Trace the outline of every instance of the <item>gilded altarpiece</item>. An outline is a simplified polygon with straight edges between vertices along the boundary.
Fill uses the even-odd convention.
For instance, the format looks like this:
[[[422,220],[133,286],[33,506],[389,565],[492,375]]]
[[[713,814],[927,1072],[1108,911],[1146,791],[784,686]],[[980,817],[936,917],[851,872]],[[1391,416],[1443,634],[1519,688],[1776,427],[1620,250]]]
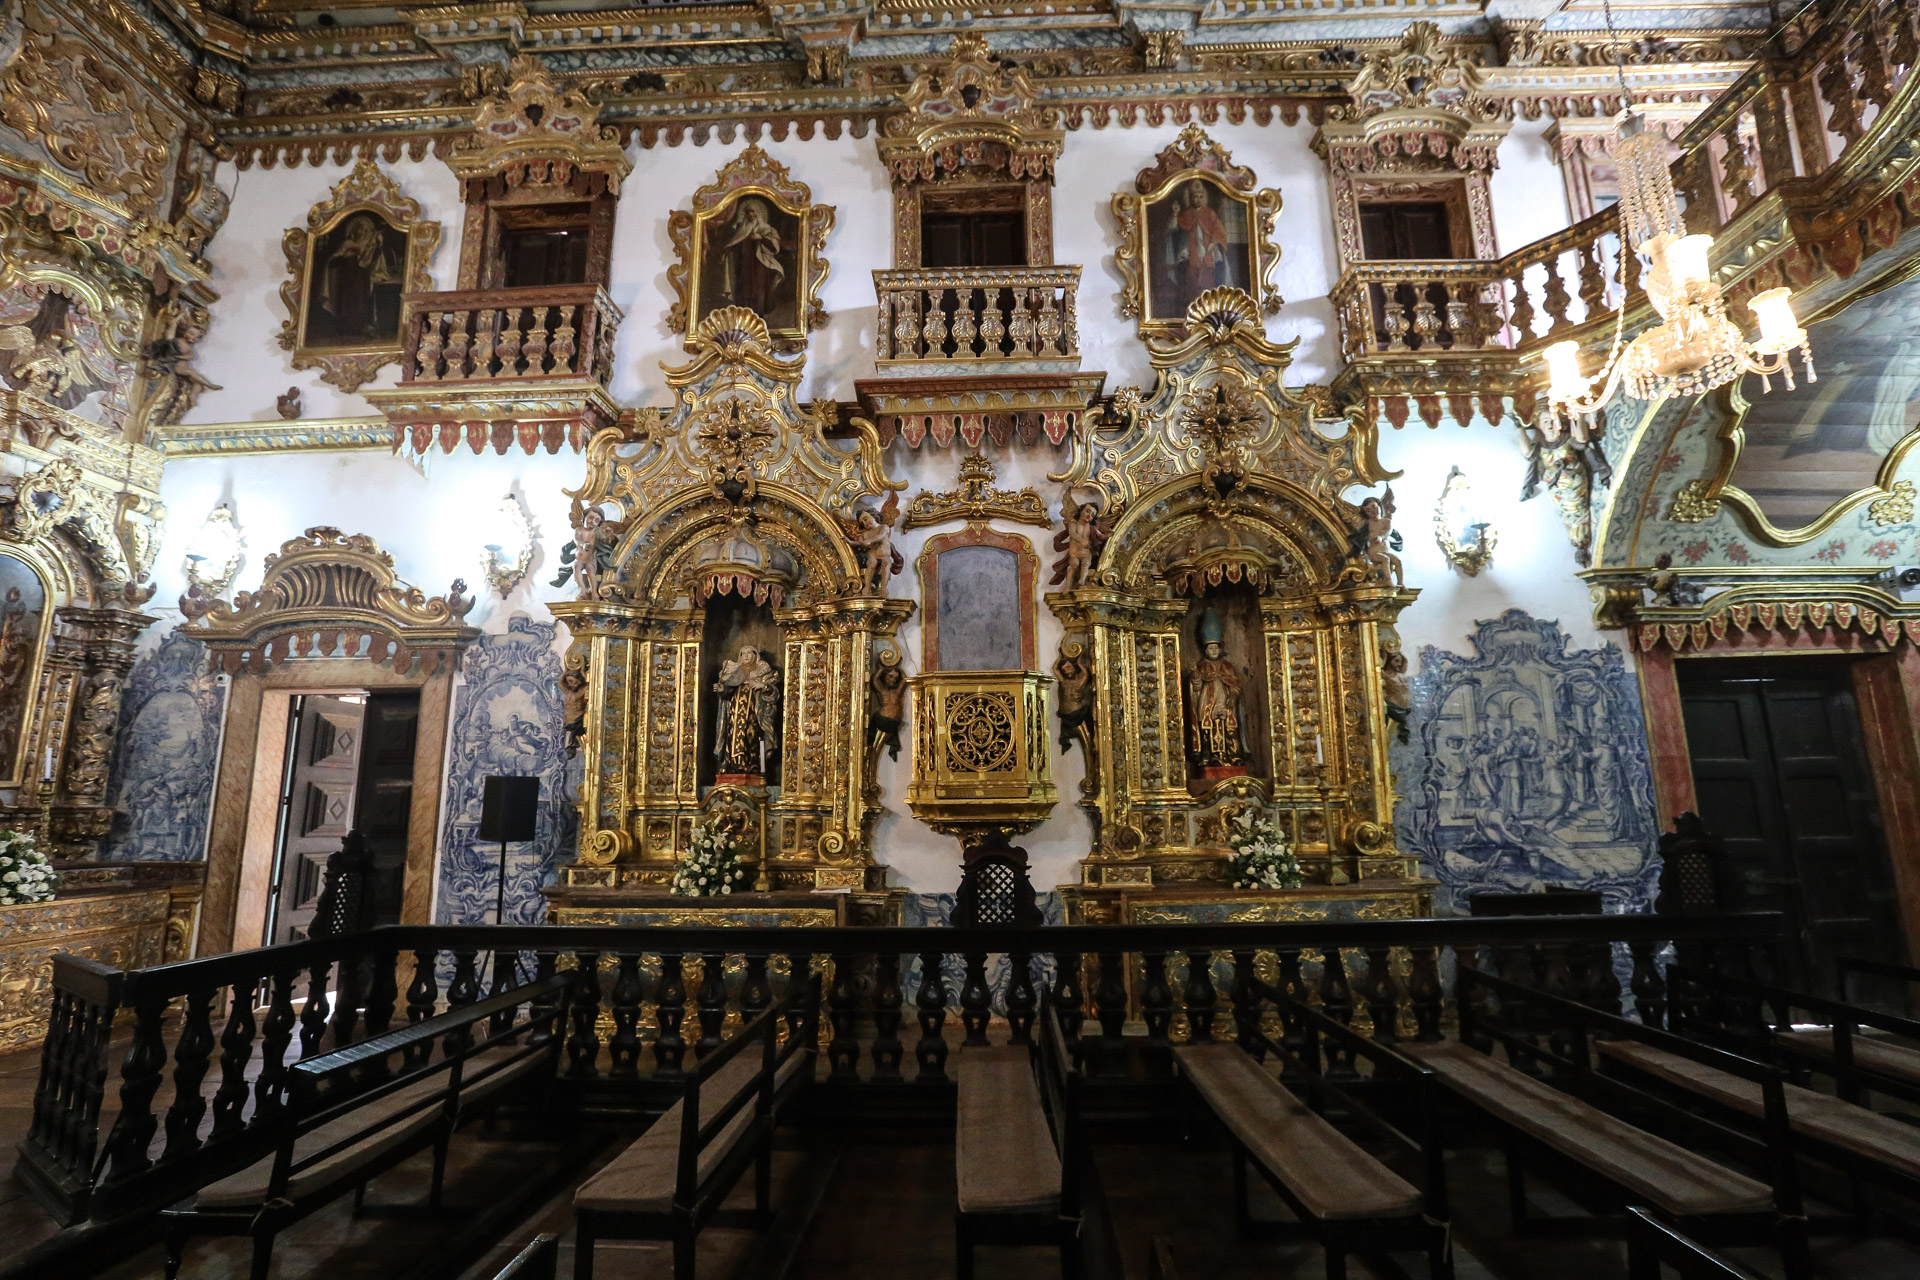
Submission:
[[[914,606],[873,589],[849,530],[860,513],[905,485],[887,479],[872,424],[855,419],[851,441],[829,441],[836,415],[794,402],[805,360],[775,355],[764,322],[741,307],[710,313],[692,332],[693,361],[664,373],[676,401],[671,410],[642,410],[589,443],[586,481],[574,492],[577,600],[552,606],[573,633],[565,668],[583,695],[580,746],[585,757],[580,854],[551,892],[558,920],[663,893],[697,825],[728,825],[756,863],[754,891],[731,905],[738,912],[771,909],[783,895],[817,889],[883,891],[884,875],[870,854],[879,797],[866,766],[868,702],[877,642],[889,642]],[[713,770],[714,647],[738,643],[718,634],[722,608],[763,617],[761,654],[779,671],[777,750],[768,750],[762,782]]]
[[[1058,672],[1085,679],[1084,692],[1062,691],[1062,726],[1089,753],[1081,803],[1095,822],[1096,838],[1079,886],[1068,890],[1072,917],[1089,922],[1137,920],[1151,903],[1180,901],[1183,918],[1271,918],[1277,904],[1314,915],[1358,909],[1407,916],[1425,914],[1431,889],[1394,847],[1388,723],[1380,676],[1398,614],[1418,595],[1399,581],[1378,504],[1345,502],[1343,490],[1384,480],[1369,425],[1361,418],[1332,419],[1323,392],[1283,385],[1292,347],[1267,341],[1251,296],[1216,288],[1190,306],[1185,340],[1149,343],[1158,382],[1150,395],[1124,390],[1063,472],[1070,514],[1090,506],[1092,537],[1070,542],[1056,578],[1071,585],[1045,597],[1066,630]],[[1234,891],[1223,883],[1228,823],[1249,809],[1272,818],[1292,842],[1308,879],[1301,891]],[[1196,741],[1189,688],[1211,635],[1224,635],[1239,684],[1240,758],[1224,763]]]

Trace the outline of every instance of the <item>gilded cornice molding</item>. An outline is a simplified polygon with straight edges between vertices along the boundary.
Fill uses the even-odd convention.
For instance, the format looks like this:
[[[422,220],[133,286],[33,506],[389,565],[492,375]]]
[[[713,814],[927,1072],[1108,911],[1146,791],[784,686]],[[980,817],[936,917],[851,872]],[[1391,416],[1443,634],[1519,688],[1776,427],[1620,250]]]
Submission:
[[[384,416],[263,422],[237,422],[164,427],[158,434],[156,445],[167,458],[218,456],[241,456],[296,452],[328,452],[358,450],[392,450],[394,431]]]

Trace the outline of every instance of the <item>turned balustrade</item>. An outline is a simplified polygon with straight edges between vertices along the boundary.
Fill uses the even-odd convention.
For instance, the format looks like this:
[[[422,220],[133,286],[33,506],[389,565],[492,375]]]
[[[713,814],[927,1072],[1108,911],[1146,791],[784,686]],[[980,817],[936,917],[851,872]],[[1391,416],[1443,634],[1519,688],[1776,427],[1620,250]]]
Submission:
[[[1754,262],[1790,246],[1799,224],[1814,225],[1848,189],[1906,148],[1920,110],[1920,95],[1903,92],[1920,54],[1920,12],[1895,0],[1845,0],[1805,14],[1818,30],[1791,22],[1769,40],[1766,52],[1679,134],[1672,174],[1689,230],[1718,236],[1716,266],[1750,270]],[[1608,207],[1574,225],[1495,260],[1380,260],[1350,265],[1331,290],[1346,360],[1413,355],[1431,358],[1504,352],[1524,357],[1566,337],[1606,343],[1594,329],[1625,304],[1631,329],[1653,316],[1641,288],[1639,258],[1621,254],[1618,208]]]
[[[611,375],[613,343],[621,313],[600,285],[574,285],[407,294],[402,318],[402,380],[407,383],[592,379],[605,386]]]
[[[1381,1040],[1436,1040],[1452,1017],[1442,976],[1463,964],[1614,1011],[1623,1007],[1614,951],[1631,967],[1627,1006],[1657,1025],[1665,1012],[1665,982],[1655,959],[1670,940],[1689,944],[1691,963],[1724,952],[1729,972],[1763,972],[1777,918],[1610,916],[1213,925],[831,929],[398,926],[123,973],[85,960],[59,956],[32,1123],[20,1166],[38,1195],[67,1222],[148,1210],[259,1158],[273,1143],[296,1063],[529,980],[574,973],[557,1087],[592,1090],[596,1111],[659,1110],[658,1098],[741,1024],[782,1001],[787,1035],[818,1028],[828,1104],[858,1110],[890,1088],[950,1087],[950,1036],[970,1045],[1029,1042],[1049,990],[1063,1030],[1092,1080],[1120,1083],[1165,1078],[1175,1041],[1229,1038],[1254,1045],[1263,1018],[1279,1017],[1283,1044],[1306,1044],[1275,992],[1303,1000]],[[408,1047],[407,1070],[466,1049],[471,1029]],[[1328,1077],[1356,1078],[1353,1052],[1326,1043]],[[128,1015],[126,1048],[110,1064],[109,1033],[117,1013]],[[919,1027],[909,1063],[902,1021],[910,1007]],[[819,990],[820,1009],[795,1008],[792,992]],[[369,1062],[370,1079],[391,1065]],[[819,973],[820,987],[795,981]]]
[[[970,363],[1079,360],[1077,304],[1078,266],[1054,267],[878,270],[873,273],[879,306],[875,338],[876,364],[883,370],[891,365],[937,362]]]

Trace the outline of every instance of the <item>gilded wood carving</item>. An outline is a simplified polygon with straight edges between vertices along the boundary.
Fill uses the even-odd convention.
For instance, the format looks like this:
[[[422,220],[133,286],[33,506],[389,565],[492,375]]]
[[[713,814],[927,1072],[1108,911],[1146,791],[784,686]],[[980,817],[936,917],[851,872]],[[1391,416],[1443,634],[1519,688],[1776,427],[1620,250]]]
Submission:
[[[421,207],[372,161],[362,158],[325,200],[310,209],[305,227],[288,230],[282,240],[289,277],[279,291],[289,313],[278,338],[282,348],[292,352],[294,369],[319,368],[323,380],[350,393],[372,379],[380,368],[401,356],[402,296],[431,289],[430,263],[441,236],[440,223],[420,218]]]
[[[1114,257],[1125,283],[1119,302],[1122,314],[1136,319],[1142,336],[1183,332],[1188,308],[1201,294],[1218,287],[1234,288],[1256,298],[1265,313],[1278,312],[1283,301],[1271,278],[1280,256],[1272,236],[1282,197],[1276,189],[1258,189],[1253,171],[1232,161],[1230,154],[1196,125],[1190,125],[1135,178],[1135,191],[1116,194],[1111,203],[1121,236]]]
[[[795,351],[804,346],[808,331],[824,326],[828,316],[818,297],[830,269],[823,248],[836,216],[833,206],[813,204],[809,188],[756,145],[750,145],[692,197],[691,210],[674,210],[667,226],[678,261],[668,268],[668,280],[678,298],[667,316],[671,331],[690,334],[714,311],[733,306],[744,307],[764,321],[774,350]]]

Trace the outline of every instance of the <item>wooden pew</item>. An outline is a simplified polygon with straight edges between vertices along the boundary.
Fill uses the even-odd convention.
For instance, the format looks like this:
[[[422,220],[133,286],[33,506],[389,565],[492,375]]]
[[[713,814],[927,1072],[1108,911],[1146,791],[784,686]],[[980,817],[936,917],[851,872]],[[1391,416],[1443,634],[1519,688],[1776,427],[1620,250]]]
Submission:
[[[1427,1252],[1431,1277],[1446,1280],[1453,1275],[1443,1149],[1435,1124],[1439,1107],[1435,1073],[1298,1000],[1269,991],[1280,1005],[1291,1029],[1304,1034],[1305,1049],[1297,1055],[1259,1030],[1257,1019],[1240,1019],[1241,1043],[1212,1040],[1210,1028],[1196,1026],[1194,1040],[1173,1050],[1180,1076],[1225,1128],[1232,1144],[1236,1219],[1244,1235],[1252,1230],[1246,1173],[1250,1161],[1299,1219],[1300,1226],[1323,1246],[1328,1280],[1343,1280],[1347,1254],[1418,1250]],[[1322,1037],[1372,1064],[1375,1081],[1393,1080],[1402,1090],[1418,1136],[1410,1134],[1330,1079],[1320,1070]],[[1422,1187],[1406,1181],[1318,1113],[1331,1107],[1343,1109],[1420,1170]],[[1243,1043],[1296,1069],[1312,1107],[1268,1071]]]
[[[161,1213],[168,1280],[177,1277],[187,1239],[197,1234],[252,1237],[251,1280],[266,1280],[276,1233],[352,1189],[358,1211],[367,1181],[429,1146],[435,1152],[429,1206],[439,1208],[448,1138],[461,1122],[503,1100],[517,1086],[554,1076],[573,976],[555,975],[294,1065],[290,1072],[290,1101],[272,1129],[272,1153]],[[511,1017],[521,1004],[532,1004],[531,1021],[491,1028],[484,1039],[474,1040],[475,1026]],[[436,1040],[445,1046],[440,1061],[430,1061]],[[404,1065],[394,1074],[389,1061],[400,1054]]]
[[[577,1223],[575,1280],[592,1280],[594,1244],[601,1239],[671,1240],[675,1280],[694,1280],[697,1234],[708,1222],[764,1228],[770,1221],[771,1138],[781,1109],[813,1076],[818,1035],[819,980],[816,976],[789,999],[799,1002],[802,1015],[784,1047],[776,1041],[781,1018],[790,1011],[790,1001],[771,1005],[688,1072],[682,1098],[622,1153],[577,1188],[573,1200]],[[720,1207],[749,1165],[755,1168],[755,1208],[738,1214]]]
[[[1516,1231],[1549,1226],[1532,1216],[1526,1202],[1522,1161],[1543,1161],[1573,1173],[1618,1212],[1642,1204],[1677,1226],[1717,1243],[1774,1243],[1790,1280],[1811,1277],[1807,1229],[1788,1130],[1783,1075],[1779,1069],[1462,966],[1457,985],[1461,1040],[1403,1045],[1412,1056],[1433,1067],[1448,1090],[1501,1132],[1506,1140],[1510,1197]],[[1706,1120],[1683,1106],[1594,1069],[1592,1043],[1601,1037],[1673,1053],[1752,1081],[1762,1098],[1763,1123],[1756,1128],[1731,1127]],[[1700,1155],[1693,1145],[1722,1149],[1767,1177],[1765,1183]],[[1559,1228],[1624,1229],[1623,1218],[1550,1222]],[[1650,1121],[1688,1140],[1689,1147],[1640,1126]],[[1496,1043],[1506,1050],[1505,1065],[1491,1055]],[[1601,1104],[1633,1114],[1632,1124]],[[1541,1044],[1540,1028],[1550,1027],[1549,1044]],[[1497,1015],[1483,1007],[1483,1001],[1499,1003]]]
[[[958,1280],[973,1280],[975,1245],[1057,1245],[1064,1280],[1078,1280],[1081,1274],[1082,1187],[1087,1158],[1080,1123],[1080,1074],[1067,1051],[1051,989],[1040,1000],[1043,1011],[1038,1045],[963,1049],[959,1055],[956,1142],[957,1205],[955,1214]]]

